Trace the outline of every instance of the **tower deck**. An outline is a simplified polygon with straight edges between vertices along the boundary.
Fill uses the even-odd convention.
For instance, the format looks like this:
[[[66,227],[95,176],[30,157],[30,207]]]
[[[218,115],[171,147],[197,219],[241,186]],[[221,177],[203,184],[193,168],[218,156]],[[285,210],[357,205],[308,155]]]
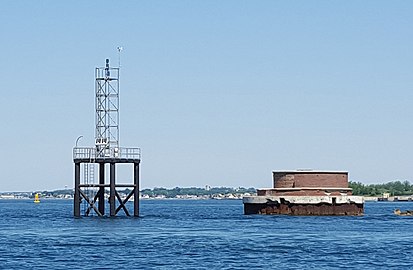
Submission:
[[[81,201],[85,200],[89,206],[84,213],[87,217],[92,210],[99,216],[105,216],[105,188],[109,188],[109,206],[110,210],[109,215],[114,217],[122,208],[127,216],[130,216],[128,209],[126,208],[126,204],[131,197],[134,196],[134,211],[133,216],[139,217],[139,167],[141,154],[139,148],[119,148],[112,152],[113,156],[99,156],[99,149],[91,147],[75,147],[73,150],[73,159],[75,166],[75,183],[74,206],[74,216],[81,217]],[[99,165],[99,184],[80,183],[80,168],[82,163],[87,164],[95,163]],[[133,184],[116,184],[116,163],[126,163],[133,164]],[[116,188],[131,188],[131,190],[126,198],[122,200]],[[105,183],[105,164],[109,164],[109,170],[110,180],[109,185]],[[90,188],[98,188],[97,192],[93,197],[84,190]],[[118,202],[116,206],[116,198]],[[98,205],[96,208],[96,202]]]
[[[100,155],[98,149],[94,147],[74,147],[73,150],[73,159],[75,163],[79,162],[80,163],[139,163],[141,158],[141,152],[140,148],[134,148],[120,147],[109,152],[105,155]]]

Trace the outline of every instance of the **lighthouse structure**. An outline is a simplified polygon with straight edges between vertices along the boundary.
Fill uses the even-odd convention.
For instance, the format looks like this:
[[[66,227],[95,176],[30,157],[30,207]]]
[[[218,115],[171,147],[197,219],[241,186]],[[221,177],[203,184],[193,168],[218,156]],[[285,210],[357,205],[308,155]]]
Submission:
[[[91,147],[79,147],[76,145],[73,149],[73,159],[75,167],[74,178],[74,217],[87,216],[94,214],[98,216],[104,216],[107,214],[106,207],[107,203],[109,207],[109,216],[116,216],[122,209],[126,216],[132,216],[125,204],[132,198],[134,199],[133,208],[133,216],[139,217],[139,167],[141,159],[141,153],[140,148],[134,147],[120,147],[119,140],[119,83],[120,61],[119,62],[119,67],[111,67],[109,59],[106,59],[104,67],[96,67],[95,74],[95,144]],[[116,165],[120,163],[127,163],[133,165],[133,183],[127,184],[120,184],[116,182]],[[118,191],[119,188],[125,189],[128,194],[126,197],[121,197]],[[95,183],[95,165],[98,166],[98,183]],[[81,170],[83,169],[83,176],[81,179]],[[85,207],[81,208],[82,201]],[[107,173],[110,179],[106,179]],[[108,203],[104,200],[108,197]],[[108,168],[110,172],[106,173]],[[119,54],[121,49],[118,48]]]

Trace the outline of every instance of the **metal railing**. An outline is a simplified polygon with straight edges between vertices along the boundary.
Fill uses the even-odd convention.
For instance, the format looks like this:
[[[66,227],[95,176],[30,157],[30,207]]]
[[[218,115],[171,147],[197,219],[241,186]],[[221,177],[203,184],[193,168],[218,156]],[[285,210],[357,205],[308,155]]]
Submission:
[[[87,159],[92,160],[104,158],[108,158],[114,159],[112,158],[127,159],[141,159],[141,152],[140,148],[126,148],[128,147],[111,148],[105,149],[98,151],[98,149],[94,147],[73,147],[73,159]]]

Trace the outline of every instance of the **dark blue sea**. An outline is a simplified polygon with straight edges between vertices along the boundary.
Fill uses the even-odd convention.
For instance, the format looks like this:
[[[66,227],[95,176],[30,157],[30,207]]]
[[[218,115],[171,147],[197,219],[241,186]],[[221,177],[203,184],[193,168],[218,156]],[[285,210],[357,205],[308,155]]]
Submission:
[[[413,269],[413,217],[399,217],[392,214],[394,208],[413,209],[413,203],[371,202],[365,204],[365,216],[359,217],[262,216],[258,215],[244,216],[242,201],[236,200],[141,200],[141,218],[129,218],[125,217],[109,218],[88,217],[84,218],[73,218],[73,203],[69,200],[43,200],[39,205],[27,200],[0,200],[0,269],[63,269],[216,269]]]

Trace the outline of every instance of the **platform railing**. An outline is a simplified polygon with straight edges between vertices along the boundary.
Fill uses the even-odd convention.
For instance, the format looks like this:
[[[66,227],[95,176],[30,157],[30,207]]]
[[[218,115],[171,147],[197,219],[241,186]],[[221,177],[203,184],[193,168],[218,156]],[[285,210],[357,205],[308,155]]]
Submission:
[[[116,159],[141,159],[141,152],[140,148],[121,147],[117,148],[112,148],[100,150],[94,147],[73,147],[73,159],[90,159],[90,160],[106,158],[111,159],[115,158]]]

